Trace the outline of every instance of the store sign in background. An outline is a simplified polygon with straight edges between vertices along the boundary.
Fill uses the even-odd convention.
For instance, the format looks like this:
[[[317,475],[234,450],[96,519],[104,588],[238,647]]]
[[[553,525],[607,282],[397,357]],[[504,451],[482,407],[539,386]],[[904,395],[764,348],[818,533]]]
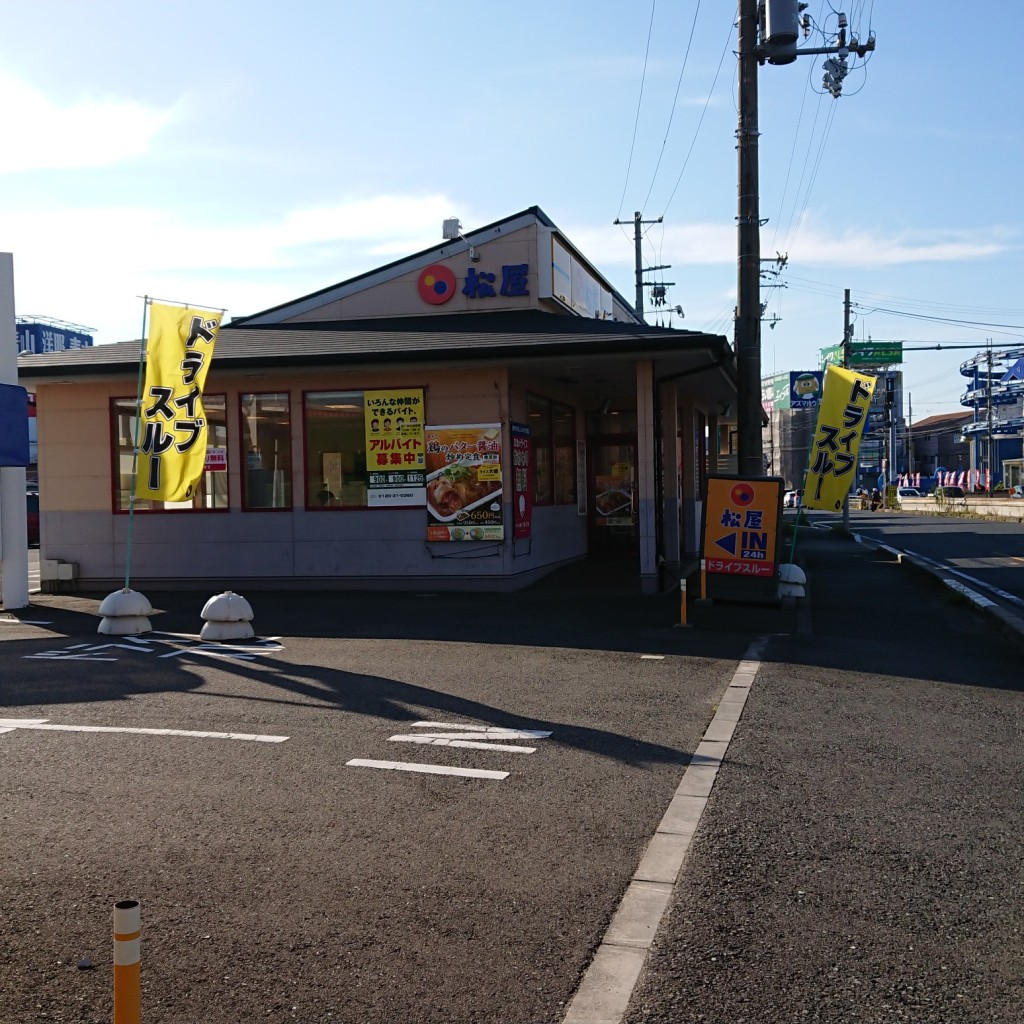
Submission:
[[[425,474],[424,393],[422,389],[398,389],[364,392],[364,422],[368,479],[368,507],[422,506],[425,501]]]
[[[899,364],[903,363],[902,342],[868,342],[851,342],[849,357],[849,366],[867,368]],[[844,350],[842,344],[820,350],[821,367],[826,368],[831,365],[842,366],[844,361]]]
[[[789,402],[790,408],[797,409],[816,408],[820,401],[823,388],[823,371],[790,371]]]
[[[511,432],[513,480],[513,516],[514,538],[521,539],[530,537],[532,530],[532,496],[533,490],[530,429],[527,424],[511,423]]]
[[[499,541],[504,539],[502,500],[503,496],[501,427],[498,423],[427,426],[425,430],[426,448],[427,541]]]
[[[23,321],[16,324],[18,352],[41,354],[93,346],[93,337],[83,332],[50,324]]]

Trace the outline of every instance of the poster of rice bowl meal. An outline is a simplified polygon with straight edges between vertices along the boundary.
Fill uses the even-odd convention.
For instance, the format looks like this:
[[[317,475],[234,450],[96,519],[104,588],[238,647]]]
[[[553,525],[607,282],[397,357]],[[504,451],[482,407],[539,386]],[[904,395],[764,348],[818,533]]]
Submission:
[[[502,497],[501,424],[460,424],[425,427],[426,453],[426,497],[428,541],[491,541],[504,539]]]

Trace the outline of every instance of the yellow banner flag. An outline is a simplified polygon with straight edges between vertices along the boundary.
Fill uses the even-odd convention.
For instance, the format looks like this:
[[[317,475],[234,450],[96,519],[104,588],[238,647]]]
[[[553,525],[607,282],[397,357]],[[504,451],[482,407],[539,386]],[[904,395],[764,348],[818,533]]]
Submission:
[[[154,304],[150,308],[150,327],[147,344],[145,382],[139,410],[142,435],[138,457],[135,497],[170,502],[189,501],[194,495],[204,469],[207,443],[207,426],[202,394],[222,316],[220,312]]]
[[[874,377],[829,364],[825,372],[824,386],[813,444],[810,453],[803,500],[805,508],[836,511],[842,508],[844,499],[856,477],[857,457],[876,381]]]

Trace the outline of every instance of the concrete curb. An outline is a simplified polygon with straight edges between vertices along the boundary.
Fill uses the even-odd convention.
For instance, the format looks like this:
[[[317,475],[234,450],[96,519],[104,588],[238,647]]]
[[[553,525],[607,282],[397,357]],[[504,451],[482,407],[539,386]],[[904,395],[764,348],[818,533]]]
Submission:
[[[563,1024],[620,1024],[623,1018],[662,919],[670,903],[672,892],[755,678],[767,637],[759,637],[750,644],[720,701],[715,714],[695,752],[656,831],[563,1018]]]

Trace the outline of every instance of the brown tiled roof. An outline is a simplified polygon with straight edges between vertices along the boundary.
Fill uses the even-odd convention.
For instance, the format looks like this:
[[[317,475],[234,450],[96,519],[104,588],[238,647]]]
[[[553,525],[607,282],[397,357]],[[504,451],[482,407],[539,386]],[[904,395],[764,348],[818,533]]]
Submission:
[[[970,410],[936,415],[911,423],[911,429],[915,432],[919,430],[931,430],[955,427],[973,419],[973,414]]]
[[[725,336],[531,311],[481,314],[437,314],[424,316],[235,327],[228,323],[220,330],[215,349],[215,364],[233,368],[368,364],[382,361],[425,362],[474,359],[499,361],[527,357],[599,354],[665,354],[704,351],[716,356],[727,369],[733,365],[733,353]],[[19,378],[27,379],[57,376],[93,376],[126,370],[139,364],[141,343],[135,340],[51,353],[18,357]]]

